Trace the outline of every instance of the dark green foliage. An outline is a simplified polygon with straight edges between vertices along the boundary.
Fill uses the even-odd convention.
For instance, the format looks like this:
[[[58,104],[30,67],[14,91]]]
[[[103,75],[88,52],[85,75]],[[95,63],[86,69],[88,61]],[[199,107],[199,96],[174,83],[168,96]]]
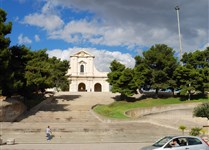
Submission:
[[[108,80],[107,80],[110,84],[111,86],[112,84],[112,89],[114,93],[114,89],[116,85],[118,80],[122,74],[122,72],[125,68],[125,67],[124,65],[120,63],[115,60],[112,62],[111,63],[110,68],[111,72],[109,73],[108,73],[107,77],[108,75]]]
[[[133,69],[127,68],[122,64],[114,60],[111,64],[110,68],[112,72],[108,73],[108,80],[107,80],[110,84],[112,86],[111,91],[114,93],[118,92],[121,93],[121,99],[125,99],[129,96],[131,96],[136,93],[136,91],[138,87],[136,84],[136,82],[134,80],[134,73]]]
[[[26,86],[29,87],[30,90],[38,92],[39,90],[44,91],[44,89],[51,87],[50,85],[54,84],[50,77],[51,73],[50,72],[50,68],[51,66],[48,60],[48,55],[46,54],[46,50],[39,50],[41,51],[36,51],[32,53],[31,54],[31,59],[28,61],[25,72],[25,77],[27,81]]]
[[[192,53],[185,53],[182,60],[184,64],[184,66],[182,66],[178,67],[174,73],[175,80],[176,80],[178,87],[180,87],[182,90],[181,94],[186,95],[187,95],[190,91],[192,95],[192,91],[196,93],[200,92],[203,96],[205,94],[205,90],[208,89],[209,89],[209,48],[205,49],[207,50],[202,51],[198,51],[198,50]]]
[[[156,44],[147,51],[143,52],[143,56],[136,56],[135,59],[136,63],[134,68],[127,71],[127,68],[123,65],[116,61],[112,62],[110,67],[111,71],[108,75],[108,81],[112,87],[112,92],[118,92],[123,95],[128,96],[133,95],[136,91],[136,87],[140,89],[143,88],[147,89],[151,89],[151,88],[156,90],[156,95],[158,98],[158,93],[159,89],[166,89],[168,88],[172,90],[174,95],[174,89],[180,89],[180,95],[188,95],[189,98],[195,94],[200,93],[204,96],[205,90],[209,90],[209,48],[203,51],[196,51],[190,54],[185,53],[182,60],[184,64],[183,66],[180,66],[175,57],[173,49],[163,44]],[[131,77],[132,79],[125,77],[127,76]]]
[[[147,51],[143,52],[143,58],[138,57],[140,56],[135,57],[136,61],[135,69],[134,67],[136,77],[135,78],[139,86],[147,88],[152,88],[156,89],[156,96],[158,96],[158,90],[161,89],[165,89],[175,85],[175,83],[172,77],[173,77],[173,73],[176,68],[178,65],[177,60],[174,56],[174,52],[173,49],[163,44],[157,44],[153,46]]]
[[[46,88],[50,88],[55,87],[58,89],[58,88],[65,89],[68,85],[67,77],[65,76],[69,67],[68,62],[69,61],[61,61],[61,60],[54,57],[50,59],[46,53],[46,50],[40,50],[35,52],[34,51],[31,55],[31,59],[28,62],[26,68],[25,77],[27,81],[27,88],[28,86],[31,91],[39,92],[37,91],[45,91]]]
[[[12,23],[11,22],[7,23],[5,23],[6,21],[6,17],[7,15],[5,11],[0,8],[0,91],[1,89],[3,94],[6,91],[2,89],[7,87],[3,87],[5,83],[5,82],[10,80],[10,74],[8,72],[8,68],[10,59],[10,53],[8,47],[9,49],[10,39],[7,37],[5,37],[6,35],[11,33],[12,25]]]
[[[192,84],[192,79],[193,81],[194,76],[192,76],[192,72],[196,71],[195,70],[187,68],[183,66],[179,66],[175,71],[174,74],[174,78],[178,87],[181,89],[181,95],[188,95],[188,91],[191,92],[195,89],[193,86],[195,84]]]
[[[144,86],[146,86],[146,84],[149,85],[151,84],[151,81],[149,80],[152,76],[151,75],[151,71],[148,66],[148,65],[144,63],[144,59],[142,58],[143,57],[137,56],[135,58],[136,64],[135,62],[134,73],[134,80],[136,83],[138,87],[138,88]]]
[[[11,59],[9,62],[7,71],[8,75],[8,77],[4,80],[4,84],[2,90],[3,90],[2,94],[6,96],[16,95],[21,95],[26,97],[30,97],[34,92],[38,94],[39,91],[44,92],[46,88],[50,88],[55,87],[63,89],[65,89],[68,87],[68,83],[67,78],[65,75],[69,66],[67,61],[62,61],[58,59],[54,58],[49,58],[47,54],[46,55],[46,50],[32,51],[26,47],[24,46],[14,46],[9,49],[10,51],[10,55]]]
[[[194,108],[193,115],[197,117],[206,117],[209,121],[209,103],[204,103]]]
[[[197,50],[192,53],[191,52],[189,53],[184,53],[182,60],[185,66],[190,67],[197,69],[202,68],[208,68],[209,66],[209,47],[208,47],[203,51],[201,51]]]
[[[66,61],[61,61],[61,60],[54,57],[49,59],[51,66],[52,70],[51,71],[51,76],[53,83],[53,87],[59,88],[63,91],[68,91],[69,89],[69,82],[66,75],[67,71],[69,67],[69,62],[65,60]]]
[[[3,88],[5,92],[3,93],[7,96],[13,94],[11,95],[17,94],[24,95],[24,92],[26,84],[26,80],[24,76],[25,74],[25,69],[30,58],[29,57],[30,51],[27,47],[23,46],[14,46],[10,48],[9,47],[11,58],[11,59],[9,62],[8,68],[9,80],[4,83],[4,88]]]
[[[6,12],[0,9],[0,91],[2,95],[7,96],[17,95],[21,95],[25,97],[30,97],[34,92],[36,93],[45,91],[46,88],[50,88],[55,87],[63,89],[67,89],[68,85],[67,77],[65,75],[69,67],[68,62],[66,61],[62,61],[58,59],[54,58],[49,58],[45,50],[32,51],[23,45],[24,46],[15,46],[9,47],[10,42],[9,38],[5,36],[11,32],[12,24],[11,22],[6,24]]]

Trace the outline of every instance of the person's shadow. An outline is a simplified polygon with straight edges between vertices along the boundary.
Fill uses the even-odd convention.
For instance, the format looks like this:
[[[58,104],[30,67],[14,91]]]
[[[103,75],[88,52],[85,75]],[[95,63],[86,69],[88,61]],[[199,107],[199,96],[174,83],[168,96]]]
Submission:
[[[50,137],[50,141],[51,140],[56,136],[52,134]]]

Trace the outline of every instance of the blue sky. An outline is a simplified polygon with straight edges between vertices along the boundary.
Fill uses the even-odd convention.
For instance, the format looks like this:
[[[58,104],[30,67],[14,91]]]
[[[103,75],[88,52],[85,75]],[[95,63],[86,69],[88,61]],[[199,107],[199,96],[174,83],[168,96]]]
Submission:
[[[204,49],[208,44],[208,0],[174,0],[170,1],[166,0],[129,0],[131,1],[123,0],[49,0],[0,0],[0,7],[4,9],[8,14],[7,21],[12,21],[13,25],[12,33],[9,36],[11,40],[11,45],[24,44],[33,50],[46,49],[50,56],[55,56],[62,59],[69,59],[69,56],[78,51],[84,49],[96,56],[95,60],[96,67],[101,71],[108,71],[109,65],[112,60],[116,59],[120,61],[128,67],[133,67],[134,63],[134,56],[139,55],[153,45],[161,43],[166,44],[176,50],[176,56],[178,56],[179,46],[176,13],[175,9],[176,4],[180,6],[180,17],[182,38],[183,48],[183,52],[189,52],[198,49]]]

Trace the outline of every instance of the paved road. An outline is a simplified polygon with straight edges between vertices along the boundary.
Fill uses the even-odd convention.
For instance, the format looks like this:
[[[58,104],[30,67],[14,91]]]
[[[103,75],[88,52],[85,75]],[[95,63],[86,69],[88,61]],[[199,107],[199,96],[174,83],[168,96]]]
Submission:
[[[52,144],[48,143],[50,144],[26,144],[8,145],[4,145],[0,147],[0,150],[138,150],[144,146],[149,144],[147,143],[102,143],[84,144]]]

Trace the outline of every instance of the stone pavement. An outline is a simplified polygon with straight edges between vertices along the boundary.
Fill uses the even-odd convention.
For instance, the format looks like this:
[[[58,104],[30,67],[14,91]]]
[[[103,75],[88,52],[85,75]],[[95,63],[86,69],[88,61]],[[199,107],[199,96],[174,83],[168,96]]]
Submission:
[[[0,150],[138,150],[143,147],[148,145],[148,143],[90,143],[86,144],[26,144],[8,145],[4,145],[0,147]]]
[[[196,125],[197,120],[189,119],[182,120],[178,122],[178,115],[186,113],[178,111],[169,113],[169,112],[151,115],[141,118],[129,121],[109,121],[103,122],[94,115],[91,110],[92,106],[99,104],[108,104],[114,101],[114,99],[118,94],[106,93],[79,93],[59,92],[54,95],[54,99],[44,104],[35,112],[31,112],[21,118],[19,122],[10,123],[6,122],[1,123],[1,134],[3,139],[14,138],[19,145],[26,145],[28,144],[37,146],[43,144],[48,145],[71,144],[77,144],[79,149],[79,144],[100,143],[96,147],[103,143],[140,143],[151,143],[163,136],[181,134],[178,128],[179,125],[190,124]],[[45,129],[49,124],[53,132],[53,137],[49,144],[46,140],[45,133]],[[186,114],[191,117],[192,113],[190,109]],[[6,146],[2,146],[4,149]]]

